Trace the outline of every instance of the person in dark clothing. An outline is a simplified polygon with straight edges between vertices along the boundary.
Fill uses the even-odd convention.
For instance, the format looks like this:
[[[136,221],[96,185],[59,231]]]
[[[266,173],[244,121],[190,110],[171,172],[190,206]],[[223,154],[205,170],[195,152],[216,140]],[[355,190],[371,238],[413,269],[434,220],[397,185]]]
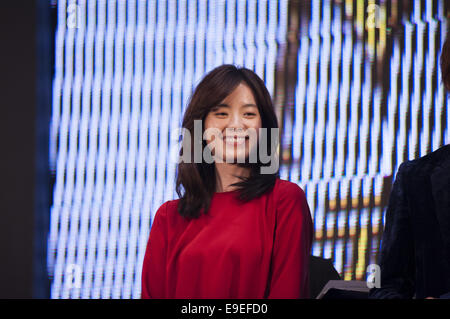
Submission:
[[[382,240],[380,267],[381,271],[381,287],[370,289],[369,298],[418,298],[450,298],[450,145],[447,145],[419,159],[404,162],[399,167],[390,197],[386,217],[386,222]],[[448,35],[443,46],[440,60],[443,83],[448,93],[450,89],[450,36]]]

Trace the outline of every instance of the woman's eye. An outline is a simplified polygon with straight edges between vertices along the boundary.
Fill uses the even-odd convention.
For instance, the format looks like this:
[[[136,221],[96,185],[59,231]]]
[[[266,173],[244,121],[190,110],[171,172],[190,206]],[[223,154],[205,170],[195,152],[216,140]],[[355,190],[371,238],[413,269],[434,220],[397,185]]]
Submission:
[[[226,116],[227,114],[223,112],[219,112],[214,114],[217,114],[215,115],[222,116]]]
[[[245,112],[245,115],[250,116],[256,116],[256,113],[247,112],[246,114]]]

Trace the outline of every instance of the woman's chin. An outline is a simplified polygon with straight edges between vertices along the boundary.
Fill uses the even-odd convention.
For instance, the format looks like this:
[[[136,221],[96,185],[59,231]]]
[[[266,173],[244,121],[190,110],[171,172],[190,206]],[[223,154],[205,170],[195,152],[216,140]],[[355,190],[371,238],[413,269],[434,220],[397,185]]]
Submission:
[[[237,154],[239,155],[233,154],[225,154],[222,156],[214,156],[216,164],[217,163],[227,163],[231,164],[236,163],[242,163],[247,161],[248,159],[248,155],[246,154],[241,154],[243,155]]]

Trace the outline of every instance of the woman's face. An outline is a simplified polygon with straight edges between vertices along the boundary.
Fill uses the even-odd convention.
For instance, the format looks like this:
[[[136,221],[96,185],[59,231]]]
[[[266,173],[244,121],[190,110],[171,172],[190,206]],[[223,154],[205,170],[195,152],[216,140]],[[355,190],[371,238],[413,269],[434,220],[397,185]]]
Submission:
[[[211,151],[214,156],[216,161],[221,159],[224,162],[230,162],[231,158],[233,163],[237,162],[238,158],[247,158],[251,150],[256,146],[259,129],[262,125],[261,117],[252,92],[250,88],[244,83],[240,83],[223,101],[211,109],[205,119],[204,127],[205,131],[212,128],[211,132],[220,132],[220,135],[212,135],[206,134],[206,142],[210,145]],[[220,139],[215,141],[216,137]]]

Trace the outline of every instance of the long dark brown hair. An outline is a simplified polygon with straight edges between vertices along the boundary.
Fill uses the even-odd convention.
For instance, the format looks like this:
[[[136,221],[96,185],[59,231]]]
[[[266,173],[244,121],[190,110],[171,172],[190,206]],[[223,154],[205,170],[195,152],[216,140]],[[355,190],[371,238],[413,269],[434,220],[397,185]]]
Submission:
[[[185,143],[188,136],[183,138],[181,154],[186,151],[191,153],[191,160],[188,164],[182,161],[178,164],[177,170],[176,191],[179,197],[178,211],[180,215],[188,219],[197,218],[203,213],[208,213],[211,199],[216,189],[215,163],[209,164],[202,159],[200,163],[193,163],[195,144],[200,145],[202,152],[206,145],[205,140],[195,140],[194,127],[194,120],[202,120],[202,138],[204,130],[204,120],[212,108],[221,102],[241,83],[246,84],[252,91],[261,117],[262,127],[267,129],[268,148],[265,154],[278,161],[278,157],[273,155],[274,149],[270,142],[272,140],[271,128],[279,128],[271,97],[263,81],[252,71],[246,68],[239,68],[233,65],[222,65],[209,72],[197,86],[190,99],[183,118],[182,127],[190,132],[190,143]],[[279,176],[278,165],[275,174],[260,174],[260,167],[267,166],[271,164],[262,164],[258,155],[257,163],[237,163],[236,165],[250,168],[250,173],[248,177],[237,176],[241,181],[230,185],[237,187],[240,200],[246,202],[258,197],[271,189]],[[185,145],[190,145],[190,149],[186,149]]]
[[[442,80],[446,89],[450,92],[450,28],[448,28],[445,41],[442,48],[440,60]]]

